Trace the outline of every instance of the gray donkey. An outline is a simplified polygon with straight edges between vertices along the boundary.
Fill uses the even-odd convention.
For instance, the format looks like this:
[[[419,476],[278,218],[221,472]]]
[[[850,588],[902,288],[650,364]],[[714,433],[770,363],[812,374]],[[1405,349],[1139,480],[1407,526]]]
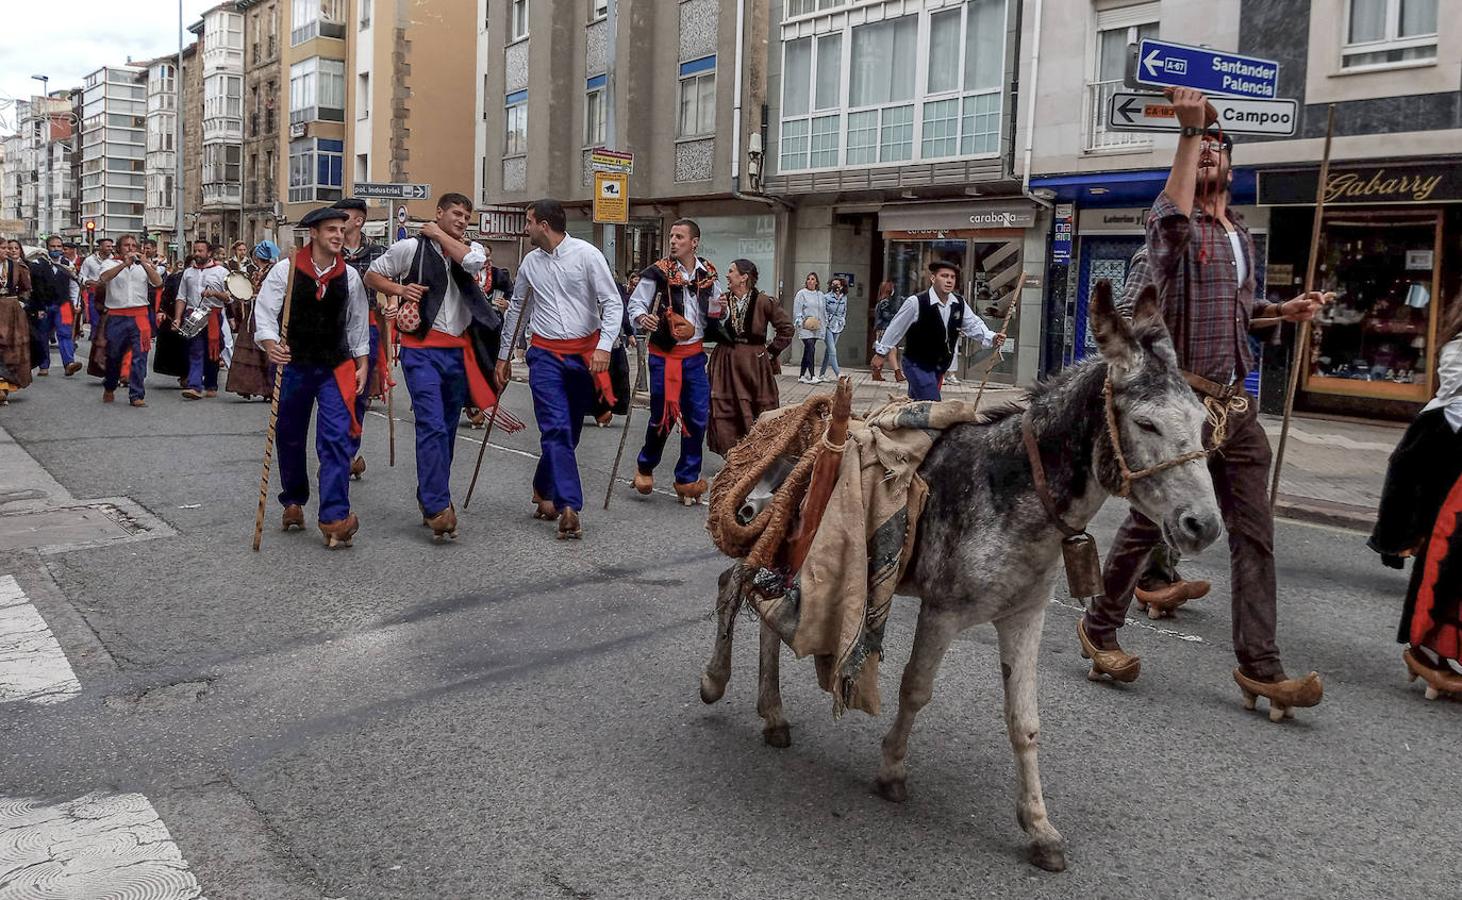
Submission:
[[[1094,293],[1094,330],[1102,358],[1084,363],[1031,391],[1028,413],[1017,407],[992,412],[990,421],[953,427],[939,437],[919,470],[930,488],[914,554],[898,592],[922,598],[913,647],[901,681],[897,717],[885,738],[876,788],[885,799],[900,803],[907,797],[905,760],[915,715],[928,703],[939,664],[957,634],[977,624],[993,623],[998,633],[1007,730],[1017,760],[1017,820],[1031,839],[1030,862],[1051,872],[1065,869],[1064,841],[1047,816],[1038,770],[1037,660],[1044,618],[1062,551],[1063,534],[1039,497],[1021,426],[1028,415],[1055,508],[1068,527],[1082,532],[1109,496],[1129,487],[1132,506],[1162,526],[1167,539],[1184,553],[1197,553],[1219,537],[1222,520],[1201,448],[1205,411],[1183,378],[1152,287],[1142,294],[1130,324],[1113,309],[1110,285],[1103,280]],[[717,641],[700,686],[703,702],[721,698],[730,675],[731,632],[747,575],[738,562],[722,575]],[[778,670],[780,643],[771,629],[762,625],[758,711],[765,722],[764,738],[772,746],[790,746],[790,727],[782,714]],[[1159,467],[1134,479],[1131,471]],[[1106,391],[1110,390],[1112,417],[1107,414]]]

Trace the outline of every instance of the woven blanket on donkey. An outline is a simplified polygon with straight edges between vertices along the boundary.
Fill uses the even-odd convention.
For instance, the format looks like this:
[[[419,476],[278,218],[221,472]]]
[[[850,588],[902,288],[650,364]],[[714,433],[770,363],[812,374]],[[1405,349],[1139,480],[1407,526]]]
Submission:
[[[977,413],[973,404],[960,401],[903,401],[893,402],[864,419],[851,422],[837,481],[805,563],[795,575],[772,568],[751,569],[745,596],[798,657],[814,656],[819,685],[832,694],[835,717],[851,707],[875,715],[879,712],[878,664],[883,652],[883,636],[892,599],[911,558],[928,489],[917,471],[942,430],[962,424],[984,422],[987,413]]]

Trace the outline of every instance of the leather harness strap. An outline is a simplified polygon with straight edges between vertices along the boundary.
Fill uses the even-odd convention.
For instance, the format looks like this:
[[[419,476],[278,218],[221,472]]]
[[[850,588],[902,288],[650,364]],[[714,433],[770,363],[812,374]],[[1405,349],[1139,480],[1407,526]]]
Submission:
[[[1059,513],[1050,491],[1035,435],[1030,414],[1028,410],[1022,417],[1021,426],[1023,440],[1032,471],[1034,485],[1036,493],[1050,518],[1068,539],[1084,534],[1082,530],[1072,528]]]
[[[1223,385],[1187,371],[1183,371],[1182,374],[1185,380],[1196,392],[1221,401],[1227,401],[1242,392],[1242,385]]]

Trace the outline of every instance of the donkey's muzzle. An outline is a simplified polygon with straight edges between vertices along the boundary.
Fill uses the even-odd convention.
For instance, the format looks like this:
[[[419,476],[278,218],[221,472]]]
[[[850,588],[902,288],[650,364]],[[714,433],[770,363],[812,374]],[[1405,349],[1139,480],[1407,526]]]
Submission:
[[[1189,507],[1185,507],[1176,511],[1167,523],[1168,538],[1184,553],[1195,553],[1204,549],[1216,541],[1222,533],[1222,519],[1216,512],[1207,512]]]

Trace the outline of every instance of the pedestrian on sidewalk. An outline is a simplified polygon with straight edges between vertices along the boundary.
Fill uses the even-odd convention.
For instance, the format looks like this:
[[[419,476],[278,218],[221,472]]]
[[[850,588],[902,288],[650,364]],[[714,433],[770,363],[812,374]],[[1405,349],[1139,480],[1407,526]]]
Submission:
[[[991,331],[955,291],[960,273],[958,266],[946,260],[935,260],[929,264],[930,287],[926,292],[907,298],[893,318],[882,339],[875,343],[871,368],[875,376],[880,374],[886,362],[888,353],[908,337],[904,353],[904,369],[907,374],[909,397],[914,400],[942,400],[942,383],[955,357],[956,346],[962,336],[980,340],[985,347],[999,349],[1005,337]]]
[[[818,381],[828,381],[827,372],[831,367],[835,378],[842,376],[839,364],[837,346],[841,333],[845,330],[848,304],[847,295],[847,283],[840,277],[834,277],[830,282],[830,290],[825,296],[825,324],[824,355]]]
[[[795,330],[791,319],[778,301],[757,289],[758,269],[750,260],[737,259],[727,268],[727,277],[725,337],[710,353],[708,366],[711,394],[711,416],[708,438],[710,448],[723,457],[748,433],[759,415],[780,405],[774,360],[792,341]],[[775,331],[775,337],[768,343],[767,330],[770,325]]]
[[[884,281],[880,286],[877,301],[874,308],[874,342],[880,341],[902,302],[894,297],[895,287],[893,281]],[[886,355],[889,364],[893,370],[896,382],[903,382],[905,378],[900,362],[897,347],[891,347]],[[873,381],[884,381],[882,371],[878,371],[873,374]]]
[[[1173,94],[1174,111],[1182,128],[1170,175],[1147,220],[1147,246],[1153,281],[1165,301],[1164,317],[1181,367],[1195,391],[1228,408],[1226,441],[1208,463],[1229,536],[1235,653],[1240,664],[1233,674],[1250,708],[1258,695],[1269,698],[1271,717],[1320,702],[1323,687],[1316,672],[1294,680],[1285,675],[1276,641],[1276,580],[1273,547],[1273,521],[1266,487],[1272,453],[1253,404],[1242,405],[1242,383],[1253,365],[1247,333],[1251,318],[1279,316],[1294,323],[1311,320],[1329,298],[1314,292],[1277,305],[1255,296],[1256,251],[1247,226],[1229,206],[1233,141],[1219,130],[1207,130],[1207,100],[1200,91],[1180,87]],[[1163,540],[1159,526],[1133,510],[1115,536],[1103,573],[1105,589],[1077,625],[1082,654],[1092,659],[1093,673],[1129,683],[1140,675],[1140,659],[1120,648],[1115,633],[1125,622],[1137,579],[1153,548]]]
[[[793,319],[797,326],[797,336],[804,346],[800,369],[799,382],[805,384],[814,384],[818,381],[815,371],[817,341],[824,337],[825,329],[826,302],[820,289],[820,280],[816,272],[807,274],[804,288],[798,292],[794,300]]]
[[[1406,646],[1402,656],[1412,678],[1421,677],[1427,682],[1429,699],[1441,693],[1462,694],[1462,555],[1462,297],[1453,300],[1439,335],[1445,341],[1439,356],[1439,386],[1437,394],[1408,429],[1390,459],[1376,524],[1368,543],[1390,567],[1402,568],[1407,557],[1414,561],[1396,640]]]

